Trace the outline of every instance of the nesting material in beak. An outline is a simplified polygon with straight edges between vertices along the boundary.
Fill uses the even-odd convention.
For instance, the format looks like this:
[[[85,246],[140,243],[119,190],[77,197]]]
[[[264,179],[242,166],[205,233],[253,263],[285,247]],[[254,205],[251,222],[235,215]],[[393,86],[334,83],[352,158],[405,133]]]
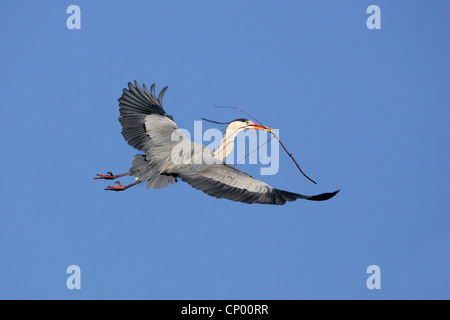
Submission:
[[[247,126],[251,129],[258,130],[264,130],[270,132],[272,132],[272,129],[263,125],[252,122]]]

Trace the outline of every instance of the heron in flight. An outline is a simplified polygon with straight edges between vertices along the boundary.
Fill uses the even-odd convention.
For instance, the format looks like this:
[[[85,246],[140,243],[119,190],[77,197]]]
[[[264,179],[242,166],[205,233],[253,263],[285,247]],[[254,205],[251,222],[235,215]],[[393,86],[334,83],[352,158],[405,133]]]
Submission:
[[[213,197],[229,199],[237,202],[284,205],[288,201],[293,201],[300,199],[320,201],[329,199],[340,191],[310,196],[303,195],[274,188],[267,184],[225,163],[225,159],[232,151],[234,147],[234,140],[238,132],[245,130],[263,130],[271,132],[270,128],[253,122],[247,119],[237,119],[228,123],[223,139],[218,148],[212,151],[202,144],[194,143],[185,138],[180,141],[174,141],[173,134],[178,128],[172,116],[167,114],[163,108],[162,100],[168,86],[162,89],[157,98],[155,94],[155,84],[151,85],[149,93],[144,83],[143,90],[135,80],[134,85],[130,82],[119,99],[120,113],[119,120],[122,126],[122,134],[129,145],[144,153],[135,155],[129,172],[115,175],[110,172],[106,174],[97,174],[96,179],[113,179],[130,175],[135,177],[135,182],[124,186],[117,180],[116,186],[109,186],[104,190],[122,191],[140,183],[147,182],[147,188],[159,189],[167,187],[169,183],[175,183],[179,179]],[[181,145],[190,147],[191,151],[189,155],[191,161],[173,161],[173,150]]]

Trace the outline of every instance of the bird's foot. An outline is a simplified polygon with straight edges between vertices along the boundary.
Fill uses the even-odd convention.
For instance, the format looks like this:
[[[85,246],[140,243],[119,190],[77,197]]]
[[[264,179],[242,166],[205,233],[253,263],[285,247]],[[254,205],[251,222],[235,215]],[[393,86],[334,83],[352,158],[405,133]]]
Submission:
[[[104,189],[107,190],[118,191],[122,191],[127,189],[128,188],[124,186],[118,181],[114,182],[119,185],[117,186],[109,186],[106,188]]]
[[[98,176],[93,179],[101,179],[112,180],[126,175],[130,175],[131,173],[129,172],[122,174],[115,175],[111,172],[107,172],[107,174],[95,174]]]
[[[98,176],[93,179],[105,179],[109,180],[110,179],[114,179],[116,178],[115,175],[114,176],[112,172],[107,172],[107,174],[95,174]]]

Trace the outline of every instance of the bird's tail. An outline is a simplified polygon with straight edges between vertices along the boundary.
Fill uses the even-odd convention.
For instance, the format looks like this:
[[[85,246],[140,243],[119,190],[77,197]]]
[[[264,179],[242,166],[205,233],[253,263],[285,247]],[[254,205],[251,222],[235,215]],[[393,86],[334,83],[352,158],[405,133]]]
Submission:
[[[132,167],[130,169],[131,174],[138,180],[142,182],[148,181],[146,186],[148,189],[152,188],[156,189],[165,188],[167,187],[169,182],[172,183],[176,183],[177,181],[175,176],[171,175],[163,175],[159,174],[155,166],[151,166],[144,155],[137,154],[134,159],[132,163]]]

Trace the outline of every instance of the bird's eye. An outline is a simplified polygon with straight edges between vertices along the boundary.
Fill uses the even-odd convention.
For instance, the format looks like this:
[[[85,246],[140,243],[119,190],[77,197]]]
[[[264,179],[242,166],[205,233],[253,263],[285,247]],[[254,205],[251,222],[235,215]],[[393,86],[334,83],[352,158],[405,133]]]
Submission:
[[[250,123],[250,121],[246,121],[246,125],[249,125]]]

